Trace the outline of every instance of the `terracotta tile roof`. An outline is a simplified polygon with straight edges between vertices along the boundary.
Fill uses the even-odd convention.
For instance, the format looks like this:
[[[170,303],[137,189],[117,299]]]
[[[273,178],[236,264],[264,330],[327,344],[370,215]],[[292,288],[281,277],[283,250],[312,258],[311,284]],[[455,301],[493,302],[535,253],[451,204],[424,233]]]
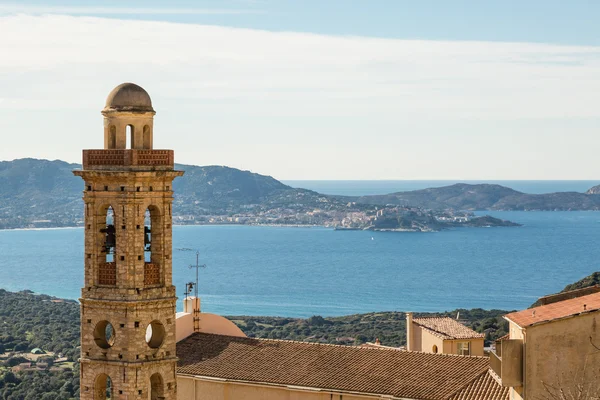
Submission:
[[[509,400],[509,392],[508,387],[502,387],[498,377],[490,369],[481,375],[470,384],[464,388],[451,398],[451,400]]]
[[[470,384],[489,368],[489,359],[482,357],[469,357],[369,348],[287,341],[245,338],[199,333],[195,333],[177,344],[178,367],[176,373],[248,382],[298,386],[346,392],[385,395],[406,398],[437,400],[448,399],[463,388]]]
[[[565,300],[533,308],[512,313],[505,315],[505,318],[515,323],[522,328],[533,325],[573,316],[584,313],[594,312],[600,310],[600,292],[588,295]]]
[[[413,322],[430,331],[435,335],[443,339],[464,339],[485,338],[484,334],[476,332],[453,319],[448,317],[430,317],[426,318],[413,318]]]
[[[510,338],[510,334],[508,333],[500,337],[495,340],[496,342],[508,339]]]

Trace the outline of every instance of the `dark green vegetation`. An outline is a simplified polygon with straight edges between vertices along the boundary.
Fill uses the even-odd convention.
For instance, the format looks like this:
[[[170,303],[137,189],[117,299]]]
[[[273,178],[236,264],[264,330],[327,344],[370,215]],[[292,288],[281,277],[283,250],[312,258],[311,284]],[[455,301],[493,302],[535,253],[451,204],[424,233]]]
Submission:
[[[76,301],[60,300],[46,295],[36,295],[27,291],[12,293],[0,289],[0,400],[69,400],[79,398],[79,367],[77,360],[79,353],[79,305]],[[274,317],[229,317],[250,337],[311,341],[316,342],[355,345],[374,341],[378,337],[384,346],[403,346],[406,341],[405,313],[396,312],[380,312],[328,318],[317,316],[305,319]],[[469,310],[462,309],[441,313],[421,313],[414,316],[447,316],[456,319],[458,312],[460,321],[478,332],[485,333],[486,344],[507,333],[507,325],[502,316],[508,311],[475,309]],[[571,285],[564,290],[585,287],[597,284],[600,280],[599,271]],[[37,347],[47,353],[25,370],[11,370],[20,364],[32,362],[30,351]]]
[[[428,231],[437,231],[445,229],[460,227],[512,227],[521,225],[513,222],[492,217],[488,215],[484,216],[475,216],[469,213],[460,214],[469,218],[465,221],[461,220],[453,220],[454,215],[442,212],[437,212],[429,210],[421,210],[418,212],[407,210],[403,210],[393,215],[386,214],[384,217],[378,217],[367,229],[378,231],[395,230]]]
[[[0,289],[0,399],[7,400],[51,400],[63,400],[79,398],[79,367],[77,361],[79,354],[79,304],[74,301],[57,299],[43,295],[35,295],[29,292],[12,293]],[[39,358],[31,357],[30,353],[33,348],[42,348],[47,354]],[[23,363],[32,364],[27,370],[13,372],[12,368]]]
[[[580,289],[600,284],[600,272],[594,272],[594,273],[574,283],[568,285],[560,292],[564,292],[577,289]]]
[[[505,220],[500,219],[487,215],[485,216],[475,217],[466,223],[461,226],[476,227],[501,226],[507,227],[516,226],[521,226],[520,224]]]
[[[340,317],[326,317],[316,316],[306,319],[299,319],[275,317],[247,317],[243,316],[229,317],[250,337],[306,341],[337,344],[358,345],[368,342],[374,342],[377,337],[383,345],[397,347],[406,345],[406,317],[404,313],[398,312],[380,312],[376,313],[360,314]],[[459,312],[460,322],[470,327],[478,332],[486,334],[485,340],[487,344],[507,333],[508,325],[502,317],[508,311],[498,310],[485,310],[479,309],[467,310],[462,309],[441,313],[415,313],[415,317],[447,316],[455,319]]]
[[[562,290],[559,293],[567,292],[573,290],[581,289],[597,285],[600,285],[600,272],[594,272],[594,273],[574,283],[568,285]],[[538,300],[530,306],[535,307],[542,304]]]
[[[374,204],[414,205],[428,209],[484,210],[596,210],[600,210],[600,196],[594,192],[583,193],[573,192],[565,192],[542,194],[528,194],[495,184],[455,184],[449,186],[383,195],[363,196],[355,200],[361,203]]]

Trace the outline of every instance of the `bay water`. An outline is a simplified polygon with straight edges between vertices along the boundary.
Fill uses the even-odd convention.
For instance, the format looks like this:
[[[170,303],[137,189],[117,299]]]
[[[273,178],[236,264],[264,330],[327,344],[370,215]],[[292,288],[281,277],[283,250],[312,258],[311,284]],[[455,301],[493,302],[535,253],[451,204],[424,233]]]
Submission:
[[[311,228],[232,226],[174,226],[174,248],[191,248],[200,250],[200,262],[208,267],[200,270],[200,292],[203,310],[224,315],[263,315],[305,317],[313,315],[332,316],[375,311],[443,311],[457,308],[518,309],[527,307],[540,296],[561,290],[564,286],[600,269],[598,243],[600,236],[600,212],[490,212],[484,213],[524,224],[515,228],[461,228],[433,233],[339,231],[318,227]],[[83,229],[0,230],[0,288],[14,291],[26,289],[69,299],[78,299],[83,281]],[[184,283],[195,280],[195,271],[187,267],[195,262],[195,252],[174,250],[173,260],[174,280],[180,300],[183,296]]]

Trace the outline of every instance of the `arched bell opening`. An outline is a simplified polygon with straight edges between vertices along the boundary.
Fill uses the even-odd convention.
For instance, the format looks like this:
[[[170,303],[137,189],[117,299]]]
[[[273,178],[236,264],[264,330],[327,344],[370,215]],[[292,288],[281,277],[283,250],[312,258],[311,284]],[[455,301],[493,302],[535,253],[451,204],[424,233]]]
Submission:
[[[158,208],[154,206],[149,206],[145,212],[144,229],[144,282],[146,286],[153,286],[160,285],[162,281],[162,239],[161,223],[162,217]]]
[[[146,263],[152,262],[152,222],[151,213],[149,209],[145,210],[144,231],[144,258]]]
[[[103,374],[98,375],[95,381],[94,388],[94,400],[104,400],[113,398],[112,394],[113,390],[111,378],[107,374],[101,373]]]
[[[117,245],[117,241],[115,225],[115,215],[113,207],[108,205],[101,208],[97,222],[97,244],[99,251],[97,262],[98,267],[97,274],[97,283],[100,285],[107,285],[112,286],[116,285],[116,262],[115,257]]]
[[[164,384],[162,376],[158,373],[154,373],[150,378],[150,400],[164,400]]]
[[[134,149],[135,147],[135,127],[132,125],[127,125],[126,128],[126,149]]]
[[[162,232],[161,228],[162,224],[162,216],[158,207],[151,205],[145,210],[144,229],[144,242],[145,262],[160,263],[162,254]]]
[[[109,206],[106,211],[105,216],[103,227],[99,231],[104,234],[102,246],[102,253],[105,254],[105,262],[114,262],[114,260],[116,249],[116,231],[114,222],[115,220],[113,206]]]

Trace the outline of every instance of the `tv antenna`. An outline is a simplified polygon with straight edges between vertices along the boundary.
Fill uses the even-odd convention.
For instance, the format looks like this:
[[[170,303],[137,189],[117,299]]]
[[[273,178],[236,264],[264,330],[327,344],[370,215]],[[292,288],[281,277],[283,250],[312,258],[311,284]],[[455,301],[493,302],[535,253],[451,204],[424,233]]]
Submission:
[[[200,268],[207,268],[206,264],[199,264],[199,254],[200,254],[199,250],[195,250],[190,248],[178,248],[175,250],[182,251],[195,251],[196,253],[196,264],[191,264],[187,267],[190,269],[195,268],[196,270],[196,276],[195,285],[193,285],[194,289],[195,289],[194,294],[197,299],[198,297],[199,274],[198,272]],[[189,282],[186,286],[186,291],[190,290],[189,291],[188,294],[191,294],[191,288],[188,288],[189,284]]]
[[[206,264],[199,264],[199,250],[195,250],[196,252],[196,264],[190,264],[188,268],[190,269],[195,268],[196,270],[196,282],[189,282],[186,284],[185,293],[186,298],[188,297],[192,290],[194,290],[195,296],[193,303],[193,313],[194,331],[199,332],[200,313],[199,304],[200,301],[198,297],[199,273],[199,268],[206,268]],[[183,251],[194,251],[194,249],[186,248],[179,248],[176,250]]]

